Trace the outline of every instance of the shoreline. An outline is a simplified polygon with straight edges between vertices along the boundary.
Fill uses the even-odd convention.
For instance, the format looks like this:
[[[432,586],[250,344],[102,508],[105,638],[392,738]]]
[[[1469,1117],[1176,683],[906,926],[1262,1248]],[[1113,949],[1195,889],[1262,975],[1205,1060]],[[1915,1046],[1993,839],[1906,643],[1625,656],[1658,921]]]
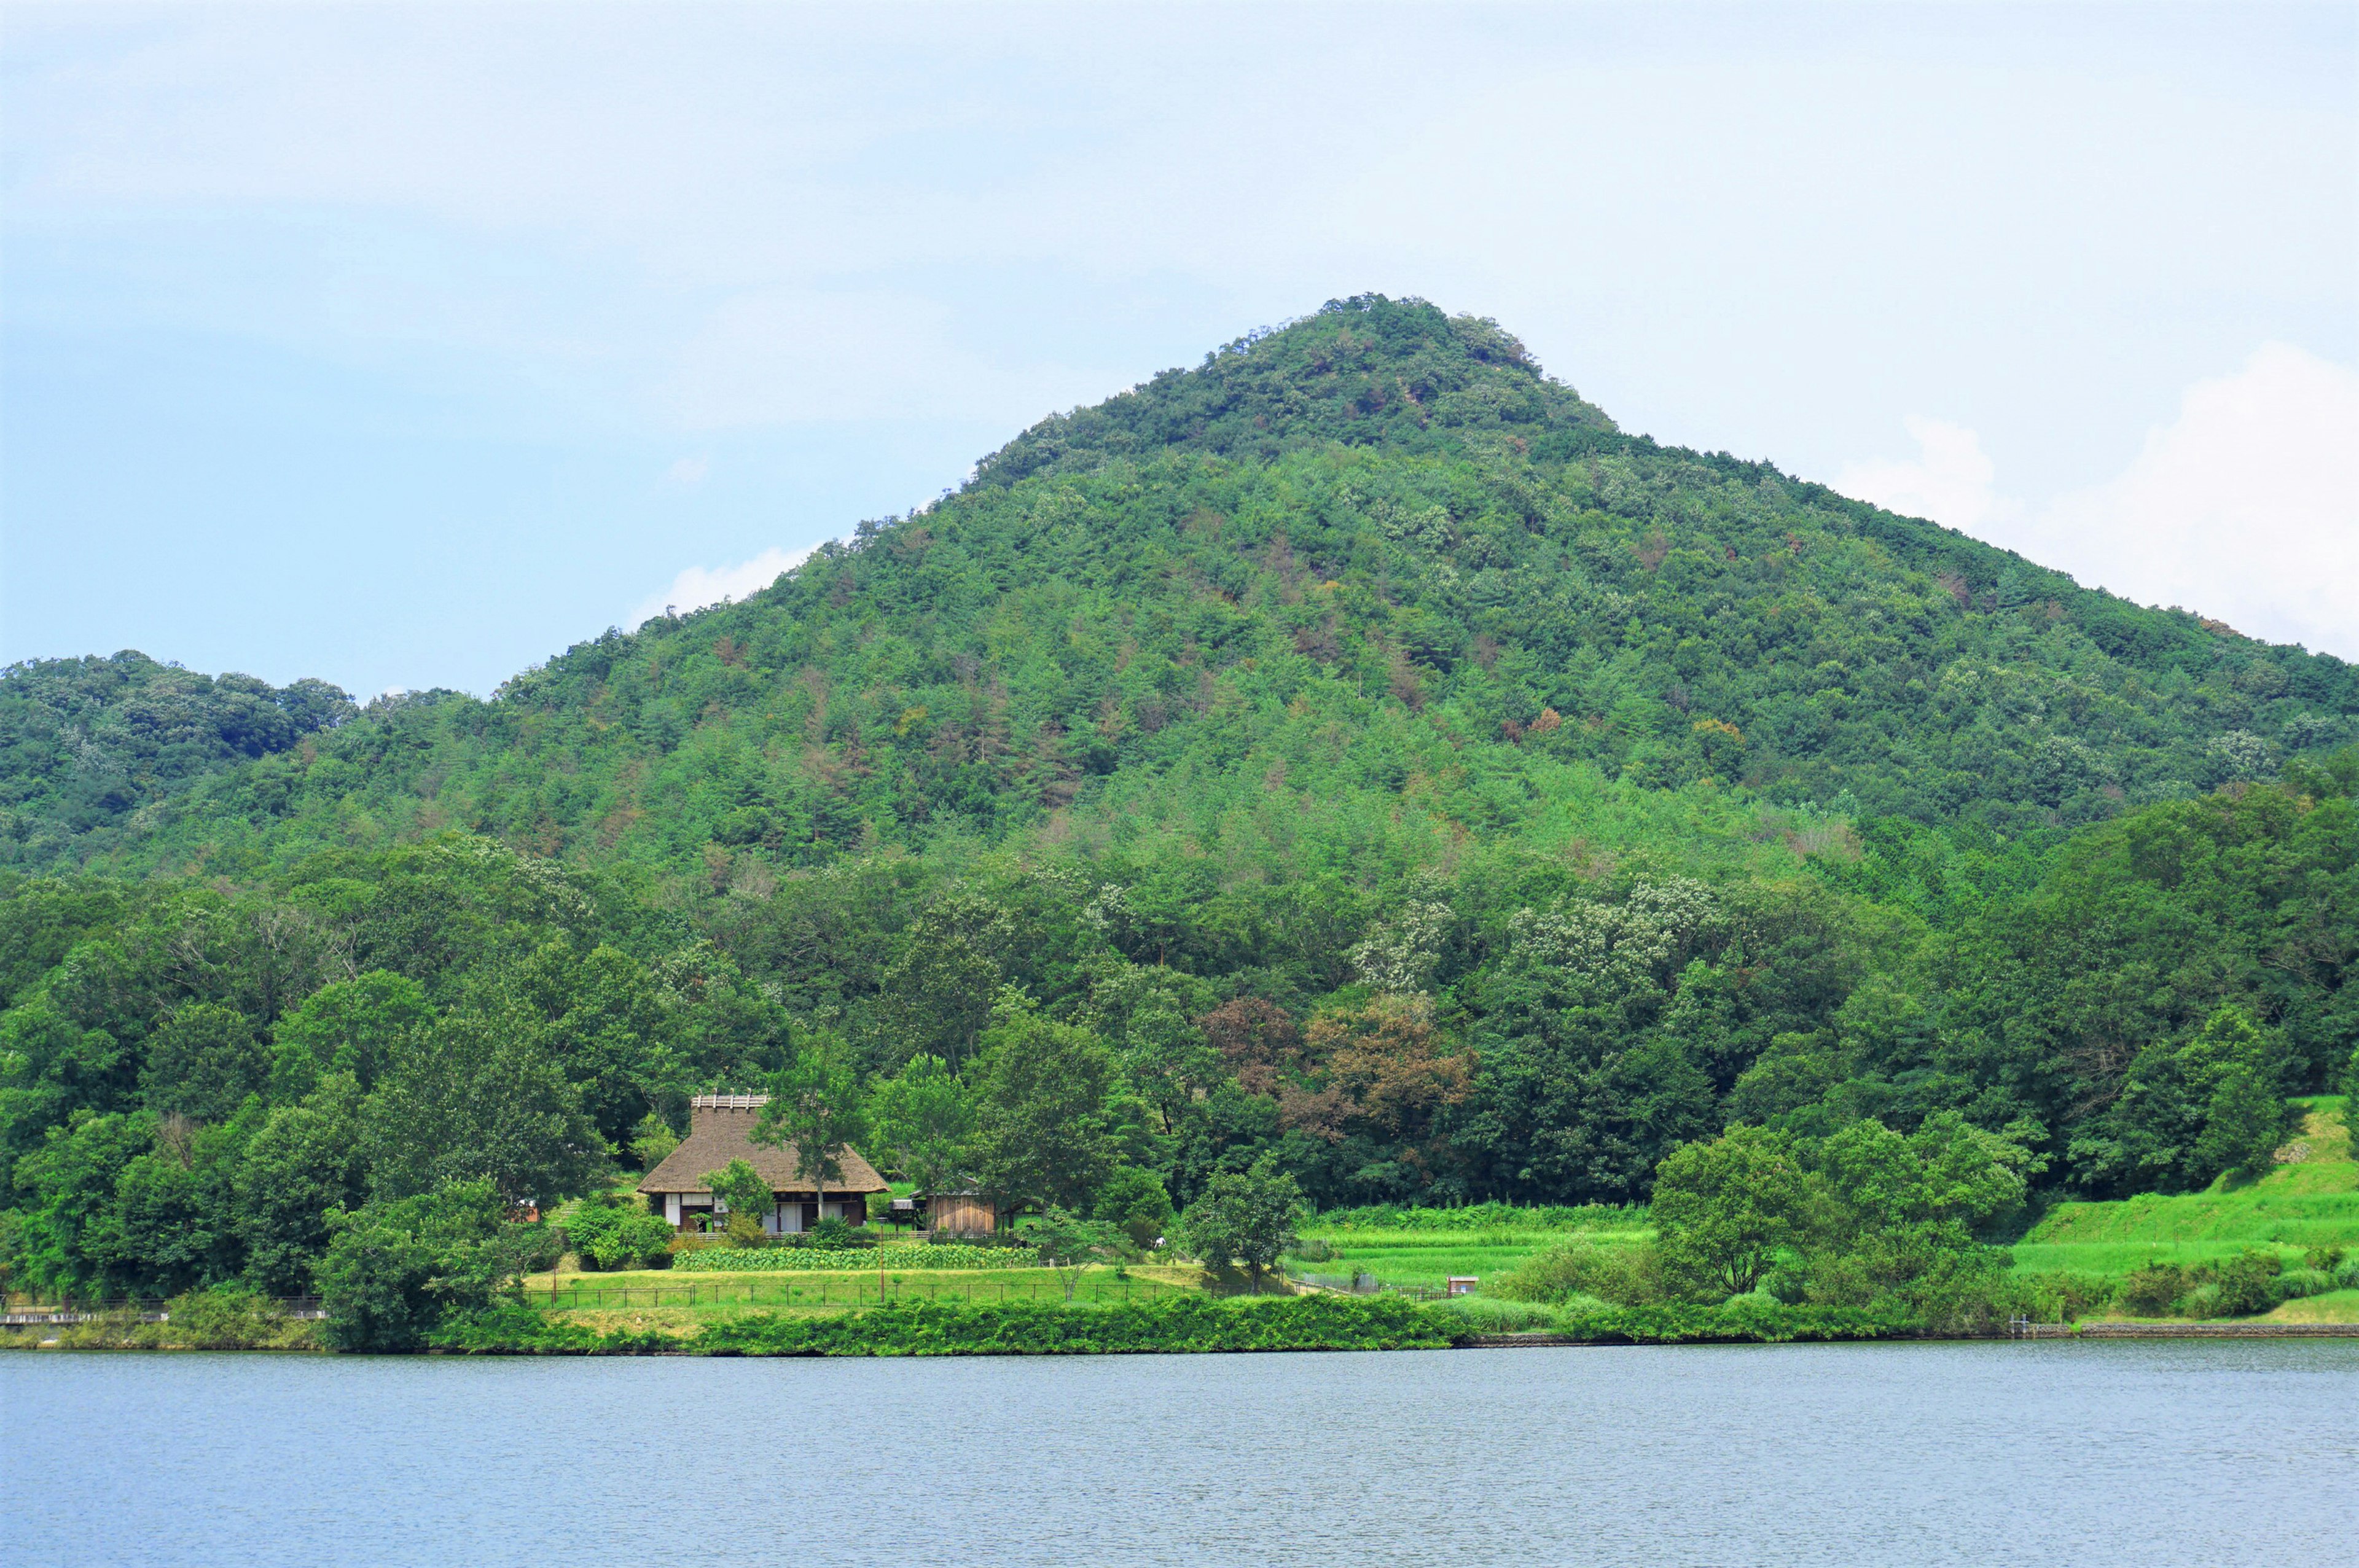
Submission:
[[[67,1323],[62,1314],[0,1334],[0,1348],[17,1350],[260,1350],[281,1354],[749,1357],[1064,1356],[1419,1349],[1522,1349],[1652,1345],[2193,1339],[2359,1339],[2359,1323],[2095,1321],[2068,1324],[2010,1324],[1944,1332],[1908,1319],[1843,1309],[1621,1309],[1549,1326],[1511,1331],[1484,1327],[1448,1308],[1389,1298],[1358,1299],[1324,1295],[1226,1300],[1201,1298],[1117,1306],[908,1303],[821,1315],[752,1311],[696,1322],[585,1322],[513,1304],[454,1322],[408,1343],[339,1351],[314,1323],[186,1325],[92,1314]]]
[[[1317,1354],[1367,1352],[1533,1349],[1675,1348],[1699,1346],[1773,1347],[1784,1341],[1730,1339],[1648,1340],[1538,1334],[1470,1336],[1435,1345],[1242,1346],[1037,1351],[982,1347],[915,1351],[807,1349],[767,1351],[674,1347],[604,1348],[485,1347],[462,1349],[431,1346],[408,1351],[342,1352],[329,1347],[114,1343],[63,1345],[54,1341],[0,1346],[0,1353],[124,1355],[235,1354],[273,1357],[596,1357],[874,1359],[937,1357],[1045,1359],[1092,1356]],[[2033,1335],[1925,1335],[1870,1339],[1811,1341],[1820,1344],[1945,1345],[2039,1341],[2053,1343],[2089,1340],[2267,1340],[2359,1338],[2359,1325],[2301,1325],[2270,1328],[2228,1325],[2147,1328],[2141,1325],[2093,1325],[2094,1332],[2071,1326]]]

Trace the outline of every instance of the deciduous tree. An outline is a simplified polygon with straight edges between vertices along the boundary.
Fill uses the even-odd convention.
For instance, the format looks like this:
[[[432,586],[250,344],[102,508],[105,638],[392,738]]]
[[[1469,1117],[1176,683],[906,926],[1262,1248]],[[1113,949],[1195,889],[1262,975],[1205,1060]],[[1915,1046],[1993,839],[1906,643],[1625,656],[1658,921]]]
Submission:
[[[842,1161],[852,1143],[863,1135],[865,1127],[863,1097],[842,1037],[816,1031],[799,1041],[795,1062],[770,1080],[768,1099],[751,1136],[754,1141],[792,1151],[801,1177],[814,1184],[822,1216],[828,1184],[842,1180]]]
[[[1291,1244],[1309,1209],[1294,1179],[1266,1159],[1245,1173],[1219,1173],[1207,1180],[1203,1192],[1189,1207],[1181,1224],[1187,1249],[1212,1268],[1244,1266],[1257,1294],[1264,1276]]]

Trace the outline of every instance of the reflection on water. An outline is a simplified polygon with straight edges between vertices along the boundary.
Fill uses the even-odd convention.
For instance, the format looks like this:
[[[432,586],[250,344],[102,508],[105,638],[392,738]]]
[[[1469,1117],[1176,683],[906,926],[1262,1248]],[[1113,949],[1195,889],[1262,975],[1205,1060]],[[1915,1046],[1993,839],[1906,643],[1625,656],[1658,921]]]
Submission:
[[[51,1353],[0,1356],[0,1396],[15,1465],[0,1509],[0,1559],[13,1564],[602,1564],[1397,1563],[1426,1556],[1460,1563],[2122,1563],[2349,1561],[2359,1507],[2359,1341],[1571,1349],[1186,1357],[851,1360],[627,1359],[485,1360]]]

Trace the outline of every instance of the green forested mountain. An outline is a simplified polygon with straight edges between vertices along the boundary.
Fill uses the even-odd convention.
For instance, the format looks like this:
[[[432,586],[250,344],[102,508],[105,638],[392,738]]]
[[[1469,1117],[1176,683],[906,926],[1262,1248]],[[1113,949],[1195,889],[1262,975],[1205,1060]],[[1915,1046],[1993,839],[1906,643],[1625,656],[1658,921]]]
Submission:
[[[242,674],[211,677],[127,652],[108,658],[90,657],[28,663],[0,672],[0,841],[11,865],[71,864],[143,836],[154,825],[155,812],[140,813],[215,773],[286,750],[351,718],[356,710],[343,691],[319,680],[299,680],[282,689]]]
[[[482,700],[439,693],[352,712],[331,689],[206,684],[134,656],[19,666],[0,679],[7,832],[0,1121],[14,1162],[13,1266],[49,1280],[198,1279],[317,1249],[321,1210],[471,1173],[538,1197],[581,1184],[699,1088],[747,1087],[814,1042],[836,1041],[871,1085],[937,1057],[988,1117],[1012,1056],[1061,1051],[1097,1098],[1073,1113],[1079,1167],[1152,1169],[1183,1200],[1210,1172],[1273,1155],[1323,1202],[1642,1197],[1663,1153],[1738,1119],[1805,1127],[1955,1110],[2038,1152],[2046,1189],[2110,1193],[2204,1183],[2261,1138],[2253,1098],[2335,1082],[2359,1038],[2343,979],[2359,943],[2359,671],[2194,618],[2131,605],[1942,528],[1884,513],[1759,464],[1625,436],[1491,324],[1370,297],[1348,301],[1023,434],[937,504],[870,524],[750,600],[585,642]],[[254,1162],[308,1139],[318,1202],[255,1217]],[[168,1188],[212,1251],[158,1261],[135,1211]],[[469,1120],[496,1087],[533,1117]],[[238,728],[230,697],[283,716]]]
[[[1760,465],[1624,437],[1493,327],[1417,306],[1358,299],[1023,435],[940,504],[872,525],[747,602],[606,635],[513,679],[494,699],[411,697],[310,747],[223,732],[210,784],[83,844],[64,757],[108,727],[143,734],[160,680],[201,681],[148,665],[110,700],[81,663],[13,672],[5,740],[47,790],[15,806],[19,864],[250,865],[295,845],[392,841],[444,827],[484,832],[560,859],[672,865],[756,846],[781,869],[954,829],[995,839],[1069,809],[1097,817],[1195,809],[1248,775],[1260,795],[1412,806],[1450,831],[1495,836],[1544,810],[1546,766],[1590,764],[1606,777],[1659,788],[1712,779],[1771,800],[2002,829],[2080,825],[2151,800],[2186,798],[2359,739],[2359,672],[2337,660],[2255,643],[2189,615],[2137,608],[1947,530],[1886,514]],[[329,694],[303,714],[314,723],[343,713]]]

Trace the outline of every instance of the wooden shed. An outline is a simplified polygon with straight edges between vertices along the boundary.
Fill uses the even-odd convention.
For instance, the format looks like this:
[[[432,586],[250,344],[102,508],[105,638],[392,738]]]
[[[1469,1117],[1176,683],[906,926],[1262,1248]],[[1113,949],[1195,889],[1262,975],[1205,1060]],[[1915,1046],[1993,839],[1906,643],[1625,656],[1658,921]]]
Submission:
[[[1002,1216],[996,1199],[972,1189],[931,1193],[925,1195],[925,1228],[930,1233],[962,1235],[992,1234],[1000,1228]]]
[[[823,1217],[839,1217],[855,1226],[866,1223],[868,1198],[889,1191],[888,1184],[858,1152],[847,1149],[841,1161],[842,1178],[828,1183],[822,1198],[817,1184],[801,1172],[794,1151],[753,1142],[751,1134],[769,1097],[763,1095],[696,1096],[691,1101],[690,1136],[639,1183],[636,1190],[660,1207],[667,1221],[680,1230],[706,1229],[727,1212],[701,1178],[736,1160],[746,1161],[772,1188],[773,1206],[761,1217],[765,1230],[773,1235],[808,1231]]]

